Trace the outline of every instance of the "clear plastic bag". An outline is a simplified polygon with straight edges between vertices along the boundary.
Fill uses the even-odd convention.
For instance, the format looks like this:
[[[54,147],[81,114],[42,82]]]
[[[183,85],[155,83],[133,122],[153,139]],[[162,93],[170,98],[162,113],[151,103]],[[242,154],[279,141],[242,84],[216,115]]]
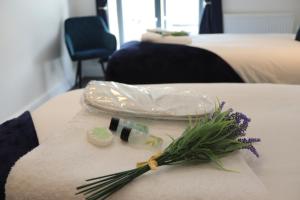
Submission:
[[[147,86],[137,86],[129,85],[113,82],[95,81],[91,81],[84,90],[83,103],[91,109],[108,113],[130,117],[139,117],[157,119],[168,119],[185,120],[191,117],[199,117],[213,112],[215,107],[214,103],[207,95],[198,93],[185,89],[176,88],[171,85]]]

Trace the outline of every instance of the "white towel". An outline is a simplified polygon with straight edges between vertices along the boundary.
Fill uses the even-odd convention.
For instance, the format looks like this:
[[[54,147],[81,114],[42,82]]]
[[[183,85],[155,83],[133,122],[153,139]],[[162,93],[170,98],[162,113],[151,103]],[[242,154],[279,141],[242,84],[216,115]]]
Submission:
[[[122,143],[119,138],[115,137],[112,146],[104,148],[98,148],[88,143],[86,139],[86,131],[96,126],[105,127],[109,124],[110,116],[92,114],[82,110],[67,126],[65,130],[60,132],[20,159],[13,168],[7,180],[6,189],[7,200],[21,200],[25,199],[36,200],[64,200],[85,199],[80,195],[75,196],[77,186],[84,184],[84,180],[90,178],[130,169],[135,167],[136,162],[147,160],[154,153],[144,150],[139,150],[132,148],[127,145]],[[227,169],[239,170],[239,173],[227,172],[221,170],[212,164],[177,166],[162,166],[156,171],[152,171],[136,179],[119,191],[112,195],[110,199],[115,200],[151,200],[155,199],[172,200],[178,199],[201,200],[267,200],[267,193],[265,188],[238,153],[221,160]],[[168,141],[166,134],[173,136],[179,136],[184,128],[184,122],[161,121],[149,121],[151,132],[164,138],[165,141]]]
[[[155,33],[148,32],[143,34],[141,40],[144,41],[149,42],[162,43],[177,44],[188,45],[192,43],[192,39],[188,36],[164,36],[160,34],[156,33]]]

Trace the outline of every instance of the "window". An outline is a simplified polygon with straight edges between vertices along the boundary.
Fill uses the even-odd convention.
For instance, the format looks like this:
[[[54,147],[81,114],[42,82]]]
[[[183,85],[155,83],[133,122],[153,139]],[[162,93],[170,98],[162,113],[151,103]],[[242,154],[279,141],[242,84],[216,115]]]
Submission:
[[[144,33],[146,29],[156,27],[155,11],[155,7],[154,0],[122,0],[123,18],[123,24],[124,28],[123,32],[124,36],[124,41],[136,40],[140,38],[142,33]]]
[[[170,30],[179,31],[183,30],[191,33],[192,34],[197,34],[199,29],[199,13],[200,4],[199,0],[184,0],[186,1],[178,0],[164,0],[163,15],[163,22],[162,24],[164,29]]]
[[[196,35],[198,32],[200,15],[202,8],[202,0],[184,0],[186,1],[178,0],[108,0],[108,13],[111,32],[118,36],[119,44],[122,43],[133,40],[139,40],[142,34],[146,32],[146,29],[158,27],[159,28],[176,31],[186,31]]]

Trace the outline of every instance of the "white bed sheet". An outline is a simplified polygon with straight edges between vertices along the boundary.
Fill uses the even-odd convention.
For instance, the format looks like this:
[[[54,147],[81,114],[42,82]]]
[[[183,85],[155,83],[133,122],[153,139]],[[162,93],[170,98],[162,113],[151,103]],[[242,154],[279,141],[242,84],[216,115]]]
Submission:
[[[261,137],[262,141],[257,147],[261,154],[260,160],[254,159],[245,154],[248,164],[254,172],[262,181],[273,196],[273,199],[279,200],[283,199],[296,200],[300,199],[300,158],[299,154],[300,150],[300,136],[299,132],[300,128],[300,119],[299,115],[300,111],[300,86],[286,85],[256,84],[181,84],[176,87],[189,87],[212,96],[217,96],[218,98],[227,102],[227,107],[232,107],[249,115],[253,119],[248,130],[250,136],[257,136]],[[51,131],[57,131],[65,125],[67,121],[73,117],[80,109],[80,98],[83,91],[79,90],[59,96],[33,112],[33,118],[37,131],[40,142],[42,143],[48,139],[52,135]]]
[[[230,64],[234,70],[238,73],[243,80],[248,83],[275,83],[296,84],[300,84],[300,58],[299,54],[300,50],[300,42],[295,41],[295,34],[205,34],[203,35],[193,36],[191,46],[207,49],[217,54]]]
[[[163,37],[158,34],[147,33],[142,35],[142,41],[147,41],[159,43],[164,43],[181,44],[206,49],[218,55],[228,62],[246,83],[272,83],[295,84],[300,84],[300,58],[299,54],[300,50],[300,42],[295,40],[295,34],[204,34],[185,37],[186,42],[182,42],[183,38],[171,36],[172,40],[167,37]]]

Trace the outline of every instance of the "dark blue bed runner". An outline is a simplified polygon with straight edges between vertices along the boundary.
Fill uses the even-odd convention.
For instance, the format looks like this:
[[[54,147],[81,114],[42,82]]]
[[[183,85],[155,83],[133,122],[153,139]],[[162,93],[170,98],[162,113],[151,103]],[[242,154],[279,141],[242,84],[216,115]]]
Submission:
[[[37,146],[38,146],[38,140],[36,132],[31,116],[30,112],[26,112],[17,118],[8,121],[0,125],[0,200],[5,200],[5,186],[6,180],[10,170],[17,160],[31,150]]]
[[[243,82],[243,81],[227,62],[214,53],[204,49],[192,47],[186,45],[166,44],[133,41],[123,45],[120,50],[116,51],[109,60],[106,75],[106,80],[119,82],[123,83],[134,84],[173,83],[201,83],[224,82]]]

